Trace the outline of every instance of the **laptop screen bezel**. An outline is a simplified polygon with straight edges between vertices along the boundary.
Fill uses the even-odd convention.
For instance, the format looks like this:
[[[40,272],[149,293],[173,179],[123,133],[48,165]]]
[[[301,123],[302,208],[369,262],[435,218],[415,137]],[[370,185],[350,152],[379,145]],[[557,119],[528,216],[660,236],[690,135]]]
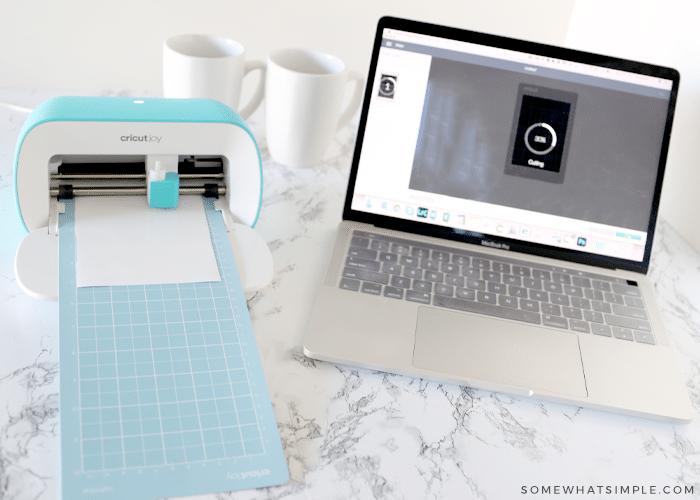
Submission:
[[[447,240],[482,245],[487,241],[490,247],[506,245],[511,252],[536,255],[609,269],[619,269],[646,274],[649,267],[653,238],[655,230],[677,96],[680,77],[675,69],[532,42],[392,17],[384,17],[379,20],[375,37],[350,173],[342,219],[370,224],[378,227],[416,234],[441,238]],[[640,262],[546,245],[487,234],[456,230],[452,228],[355,210],[351,208],[355,187],[379,54],[384,32],[387,28],[522,52],[557,59],[570,61],[671,80],[672,86],[659,160],[658,170],[647,229],[647,235],[643,258]]]

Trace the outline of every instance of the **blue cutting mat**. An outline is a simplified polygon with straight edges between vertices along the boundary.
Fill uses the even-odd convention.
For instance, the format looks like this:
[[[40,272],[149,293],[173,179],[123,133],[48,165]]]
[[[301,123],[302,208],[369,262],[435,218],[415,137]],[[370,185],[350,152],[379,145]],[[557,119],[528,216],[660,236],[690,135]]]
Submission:
[[[214,208],[213,199],[202,198],[222,281],[188,284],[76,288],[75,282],[75,246],[74,201],[65,201],[65,213],[59,215],[59,271],[60,399],[62,494],[65,500],[83,498],[146,500],[262,487],[286,483],[289,477],[243,291],[221,213]]]

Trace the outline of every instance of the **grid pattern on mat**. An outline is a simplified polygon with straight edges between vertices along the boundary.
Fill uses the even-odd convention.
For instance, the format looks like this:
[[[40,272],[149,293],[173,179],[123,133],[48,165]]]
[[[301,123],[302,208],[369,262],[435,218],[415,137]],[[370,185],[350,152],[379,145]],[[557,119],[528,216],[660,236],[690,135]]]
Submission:
[[[224,282],[187,284],[78,288],[77,293],[78,356],[80,387],[80,416],[82,467],[84,471],[94,471],[192,462],[264,453],[250,390],[250,382],[245,369],[228,292]]]
[[[223,219],[211,199],[203,198],[204,207],[222,282],[77,288],[75,280],[75,238],[74,201],[68,200],[59,219],[59,322],[61,377],[61,461],[63,498],[77,498],[98,493],[103,500],[131,499],[140,500],[254,488],[288,482],[288,472],[243,291]]]

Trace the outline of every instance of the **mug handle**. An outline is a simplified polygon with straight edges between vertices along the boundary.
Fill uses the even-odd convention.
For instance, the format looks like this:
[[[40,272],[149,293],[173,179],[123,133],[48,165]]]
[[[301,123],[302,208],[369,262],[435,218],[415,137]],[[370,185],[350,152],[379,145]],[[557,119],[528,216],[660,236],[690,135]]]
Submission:
[[[346,126],[359,107],[362,99],[362,92],[364,89],[364,75],[358,71],[349,71],[347,82],[356,81],[354,94],[350,103],[340,117],[336,130],[336,133]]]
[[[244,71],[244,77],[251,71],[258,69],[261,71],[260,77],[260,81],[255,93],[246,106],[237,113],[245,120],[256,110],[262,101],[264,94],[266,70],[266,65],[263,61],[255,60],[253,61],[246,61]]]

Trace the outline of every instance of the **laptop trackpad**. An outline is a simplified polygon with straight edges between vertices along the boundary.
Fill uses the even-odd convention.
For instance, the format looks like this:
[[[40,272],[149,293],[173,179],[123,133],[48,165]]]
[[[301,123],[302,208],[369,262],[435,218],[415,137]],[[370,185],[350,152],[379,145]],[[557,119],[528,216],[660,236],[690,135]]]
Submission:
[[[415,367],[467,379],[478,386],[481,380],[487,388],[489,383],[520,388],[537,392],[544,391],[581,397],[587,397],[580,350],[577,336],[567,331],[551,331],[533,326],[427,307],[419,307],[413,361]]]

